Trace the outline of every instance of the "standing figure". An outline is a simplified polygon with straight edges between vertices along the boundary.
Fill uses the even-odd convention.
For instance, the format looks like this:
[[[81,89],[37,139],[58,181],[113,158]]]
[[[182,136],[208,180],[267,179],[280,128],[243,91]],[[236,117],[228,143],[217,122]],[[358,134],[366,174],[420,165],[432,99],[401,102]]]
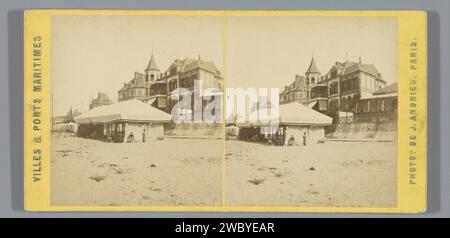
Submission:
[[[303,137],[303,145],[306,146],[306,132],[304,132]]]
[[[145,143],[146,132],[145,127],[142,132],[142,142]]]

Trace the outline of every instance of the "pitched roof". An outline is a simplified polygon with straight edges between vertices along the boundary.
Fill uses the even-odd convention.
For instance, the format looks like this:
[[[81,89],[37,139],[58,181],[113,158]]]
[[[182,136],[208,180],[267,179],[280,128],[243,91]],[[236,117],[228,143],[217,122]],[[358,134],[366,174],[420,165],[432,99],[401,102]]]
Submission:
[[[102,93],[98,93],[98,94],[97,98],[92,99],[92,100],[91,104],[96,103],[105,103],[109,104],[113,102],[108,98],[106,94]]]
[[[305,106],[302,103],[296,102],[291,103],[279,105],[279,112],[278,119],[280,124],[287,125],[332,125],[332,118]],[[250,112],[246,110],[245,115],[240,115],[236,116],[236,124],[240,126],[261,125],[268,125],[270,122],[257,120],[256,122],[252,122],[250,118]],[[267,109],[258,108],[257,111]],[[277,118],[274,116],[270,118]],[[253,107],[253,113],[255,110]]]
[[[155,61],[154,56],[152,52],[151,58],[145,70],[146,71],[154,70],[159,71],[159,69],[156,63],[156,59]]]
[[[373,95],[381,95],[386,94],[397,93],[398,91],[398,84],[397,82],[392,84],[391,84],[377,91],[373,92]]]
[[[294,81],[284,88],[282,92],[279,94],[284,94],[292,90],[305,90],[305,77],[300,75],[296,75]]]
[[[310,65],[308,68],[307,72],[305,73],[320,73],[320,72],[317,67],[315,63],[314,58],[312,58]]]
[[[351,67],[356,64],[356,62],[348,61],[348,60],[342,63],[338,62],[337,62],[338,64],[339,74],[345,74],[345,71],[350,67]]]
[[[151,122],[162,123],[171,121],[171,115],[158,109],[146,104],[139,100],[135,99],[95,108],[79,116],[74,118],[75,122],[83,124],[94,123],[107,123],[119,120],[123,121],[146,122]]]
[[[332,121],[332,118],[305,106],[303,104],[296,102],[285,104],[279,106],[280,123],[287,125],[331,125]]]
[[[371,64],[354,63],[353,61],[353,64],[345,68],[344,72],[342,73],[347,74],[359,71],[361,71],[369,74],[374,76],[378,76],[379,74],[379,73],[375,66]]]
[[[131,80],[127,83],[125,88],[131,88],[144,87],[145,85],[144,78],[144,74],[137,72],[136,71],[132,80]]]
[[[185,59],[182,66],[181,71],[186,72],[199,68],[204,70],[215,74],[219,73],[219,71],[214,63],[212,62],[200,60],[190,59]]]
[[[305,87],[305,77],[303,76],[298,76],[297,78],[296,76],[295,83],[295,89],[300,90],[305,89],[306,85]]]
[[[291,89],[287,86],[284,87],[286,88],[282,89],[284,90],[280,92],[280,96],[282,94],[285,94],[289,92],[290,90]]]
[[[329,70],[329,74],[335,67],[338,71],[338,74],[348,74],[359,71],[375,76],[379,77],[379,72],[376,67],[372,64],[356,63],[358,62],[348,61],[348,60],[344,62],[336,62],[334,66]]]

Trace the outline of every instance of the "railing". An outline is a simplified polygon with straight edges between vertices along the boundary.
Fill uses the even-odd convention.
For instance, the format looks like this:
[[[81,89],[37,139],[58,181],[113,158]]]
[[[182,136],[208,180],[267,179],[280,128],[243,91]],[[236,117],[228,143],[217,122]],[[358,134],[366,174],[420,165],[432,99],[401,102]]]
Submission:
[[[372,113],[368,113],[354,114],[353,116],[341,117],[339,119],[339,123],[347,123],[368,122],[392,122],[397,120],[397,112],[370,112]]]
[[[328,99],[328,94],[326,93],[315,93],[311,95],[311,99],[321,98],[325,98]]]

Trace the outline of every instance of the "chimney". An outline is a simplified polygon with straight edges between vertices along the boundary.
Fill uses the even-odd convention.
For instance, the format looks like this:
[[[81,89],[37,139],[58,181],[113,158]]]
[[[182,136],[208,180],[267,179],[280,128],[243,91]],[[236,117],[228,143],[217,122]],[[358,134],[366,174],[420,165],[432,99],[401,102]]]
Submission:
[[[198,58],[198,60],[201,61],[201,57],[199,53]]]
[[[359,64],[362,64],[362,61],[360,56],[359,59]]]

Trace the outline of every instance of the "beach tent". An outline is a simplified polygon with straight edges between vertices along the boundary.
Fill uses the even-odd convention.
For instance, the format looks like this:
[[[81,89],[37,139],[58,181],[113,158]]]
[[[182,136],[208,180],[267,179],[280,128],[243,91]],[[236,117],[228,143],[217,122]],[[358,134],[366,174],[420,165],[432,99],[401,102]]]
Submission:
[[[78,132],[78,136],[111,140],[115,142],[125,142],[129,137],[132,134],[135,141],[142,142],[146,142],[152,139],[158,138],[164,135],[164,123],[171,123],[171,115],[152,106],[144,103],[136,99],[135,99],[104,106],[97,107],[73,119],[79,124]]]
[[[289,125],[304,125],[323,126],[332,125],[332,118],[319,112],[308,107],[302,104],[293,102],[295,103],[284,104],[279,106],[280,124]]]
[[[134,100],[130,100],[108,105],[97,107],[79,116],[74,118],[75,122],[82,124],[88,124],[109,123],[117,121],[138,122],[146,122],[163,123],[167,123],[171,121],[171,115],[154,107],[144,103],[137,99],[132,99]]]
[[[287,144],[288,139],[293,136],[297,144],[303,144],[303,136],[306,136],[307,143],[312,143],[322,139],[325,137],[325,132],[324,127],[332,124],[332,118],[306,106],[297,102],[286,104],[279,105],[278,124],[278,129],[275,133],[272,128],[265,130],[264,127],[271,126],[268,124],[277,125],[273,121],[270,123],[252,122],[248,121],[242,122],[236,122],[236,125],[241,128],[240,131],[240,138],[245,140],[259,132],[260,133],[276,135],[278,140],[284,141],[285,142],[280,144]],[[248,120],[248,113],[247,111],[246,119]],[[267,133],[263,131],[271,131],[271,133]]]
[[[332,124],[332,118],[302,104],[297,102],[292,103],[279,105],[279,111],[278,120],[279,124],[288,125],[299,125],[326,126]],[[258,121],[254,122],[250,121],[249,113],[247,109],[245,116],[245,118],[237,116],[236,118],[240,118],[243,120],[242,122],[236,121],[236,125],[243,126],[262,126],[271,124],[267,122],[268,123]],[[273,116],[276,118],[276,115]]]
[[[285,144],[287,144],[289,139],[293,137],[297,145],[316,143],[321,140],[325,137],[325,131],[324,127],[332,124],[332,118],[299,103],[294,102],[288,104],[280,105],[280,124],[284,131]],[[305,141],[303,140],[305,135]]]

